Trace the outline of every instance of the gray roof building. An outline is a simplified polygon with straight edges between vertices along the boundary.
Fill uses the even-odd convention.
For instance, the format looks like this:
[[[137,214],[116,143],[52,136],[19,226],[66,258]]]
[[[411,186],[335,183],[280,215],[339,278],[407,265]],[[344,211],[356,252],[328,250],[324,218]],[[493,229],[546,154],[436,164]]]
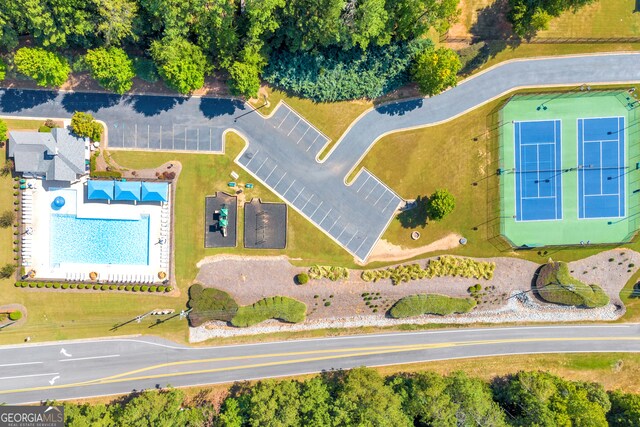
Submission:
[[[85,158],[85,152],[88,148],[89,139],[73,135],[67,128],[53,128],[50,133],[32,132],[9,132],[8,156],[13,158],[16,172],[44,176],[46,180],[66,181],[70,182],[76,180],[82,175],[86,173]]]

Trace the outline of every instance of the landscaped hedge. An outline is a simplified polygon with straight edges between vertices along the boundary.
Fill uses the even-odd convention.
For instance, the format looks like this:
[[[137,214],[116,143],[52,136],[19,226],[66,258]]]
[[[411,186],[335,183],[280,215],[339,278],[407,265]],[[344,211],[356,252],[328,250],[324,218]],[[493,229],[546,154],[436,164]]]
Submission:
[[[13,311],[8,316],[10,320],[15,321],[16,321],[22,318],[22,312],[20,311]]]
[[[411,280],[449,276],[490,280],[493,276],[495,268],[495,263],[474,260],[469,258],[465,258],[443,255],[436,259],[431,259],[423,270],[419,264],[402,265],[381,270],[366,270],[361,273],[362,279],[367,282],[375,282],[381,279],[391,279],[393,285]]]
[[[72,289],[88,290],[115,291],[131,291],[133,286],[121,286],[105,284],[83,284],[52,282],[19,281],[18,281],[13,285],[16,287],[20,287],[24,288],[29,287],[61,289],[63,290]],[[150,286],[152,287],[144,286],[147,292],[163,292],[167,293],[173,291],[171,286],[162,286]],[[140,286],[136,286],[139,292]]]
[[[121,172],[117,171],[95,171],[90,174],[92,178],[121,178],[122,174]]]
[[[190,326],[199,326],[208,321],[213,320],[219,320],[229,322],[235,316],[238,309],[238,305],[232,297],[226,292],[213,288],[205,288],[200,284],[194,284],[189,289],[189,299],[187,306],[193,310],[188,314]]]
[[[476,305],[476,301],[472,298],[457,298],[436,294],[418,294],[405,297],[396,302],[389,311],[390,316],[394,318],[405,318],[427,314],[446,315],[456,313],[466,313],[472,310]]]
[[[571,276],[568,265],[564,262],[555,262],[551,261],[542,267],[538,274],[535,287],[541,298],[548,302],[564,305],[591,308],[601,307],[609,304],[609,298],[605,292],[596,284],[588,285]]]
[[[285,322],[294,323],[298,323],[305,320],[306,308],[306,304],[291,298],[279,296],[275,296],[262,299],[251,305],[239,307],[236,314],[231,321],[232,325],[238,327],[248,327],[269,319],[277,319]]]
[[[349,278],[349,270],[343,267],[325,266],[315,265],[310,268],[308,272],[309,278],[313,279],[317,279],[326,278],[333,281],[341,280],[345,280]]]

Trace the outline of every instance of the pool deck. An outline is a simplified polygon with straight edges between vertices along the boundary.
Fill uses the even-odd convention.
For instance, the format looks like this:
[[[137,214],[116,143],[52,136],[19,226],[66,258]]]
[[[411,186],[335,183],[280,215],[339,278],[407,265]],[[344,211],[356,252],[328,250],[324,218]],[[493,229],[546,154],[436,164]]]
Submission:
[[[36,179],[28,179],[29,189],[23,191],[23,206],[20,214],[23,222],[22,253],[26,271],[35,270],[35,279],[66,280],[70,282],[117,283],[159,283],[158,272],[163,271],[170,277],[169,265],[171,252],[170,213],[170,201],[164,204],[111,202],[113,203],[87,201],[85,197],[86,177],[68,187],[62,189],[53,182]],[[141,215],[149,215],[149,250],[148,265],[61,263],[51,266],[50,257],[51,234],[50,219],[52,214],[73,215],[82,218],[91,218],[133,220],[140,219]],[[66,204],[58,210],[52,210],[52,202],[58,196],[64,196]],[[99,274],[95,281],[91,281],[89,275],[92,271]],[[164,238],[164,243],[158,243]],[[30,233],[23,232],[29,229]]]

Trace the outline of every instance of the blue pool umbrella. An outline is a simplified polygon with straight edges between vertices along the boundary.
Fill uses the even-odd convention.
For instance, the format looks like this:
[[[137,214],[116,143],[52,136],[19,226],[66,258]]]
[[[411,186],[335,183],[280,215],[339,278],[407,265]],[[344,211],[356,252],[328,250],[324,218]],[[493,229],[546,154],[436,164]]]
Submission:
[[[114,196],[114,181],[89,180],[87,184],[87,196],[89,200],[113,200]]]
[[[59,209],[65,205],[65,200],[63,197],[59,196],[58,196],[54,199],[53,204],[54,206]]]
[[[162,183],[142,182],[141,187],[141,200],[145,202],[166,202],[168,199],[168,183]]]
[[[115,181],[114,184],[115,191],[114,193],[115,195],[114,200],[123,201],[140,201],[141,183],[139,182],[134,182],[130,181],[126,182],[119,181]]]

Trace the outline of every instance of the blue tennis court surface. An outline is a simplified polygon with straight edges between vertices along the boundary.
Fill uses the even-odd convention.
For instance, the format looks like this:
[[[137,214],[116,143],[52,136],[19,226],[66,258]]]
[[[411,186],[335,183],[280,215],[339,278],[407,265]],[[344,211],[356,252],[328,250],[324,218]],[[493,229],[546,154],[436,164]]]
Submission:
[[[514,122],[515,136],[516,196],[516,221],[524,221],[556,220],[562,218],[562,195],[561,152],[561,120],[549,120],[547,121],[530,121]]]
[[[578,186],[579,218],[608,218],[625,216],[625,175],[627,171],[624,159],[625,154],[624,129],[624,117],[609,117],[607,118],[594,118],[578,119],[578,167],[579,181]]]

